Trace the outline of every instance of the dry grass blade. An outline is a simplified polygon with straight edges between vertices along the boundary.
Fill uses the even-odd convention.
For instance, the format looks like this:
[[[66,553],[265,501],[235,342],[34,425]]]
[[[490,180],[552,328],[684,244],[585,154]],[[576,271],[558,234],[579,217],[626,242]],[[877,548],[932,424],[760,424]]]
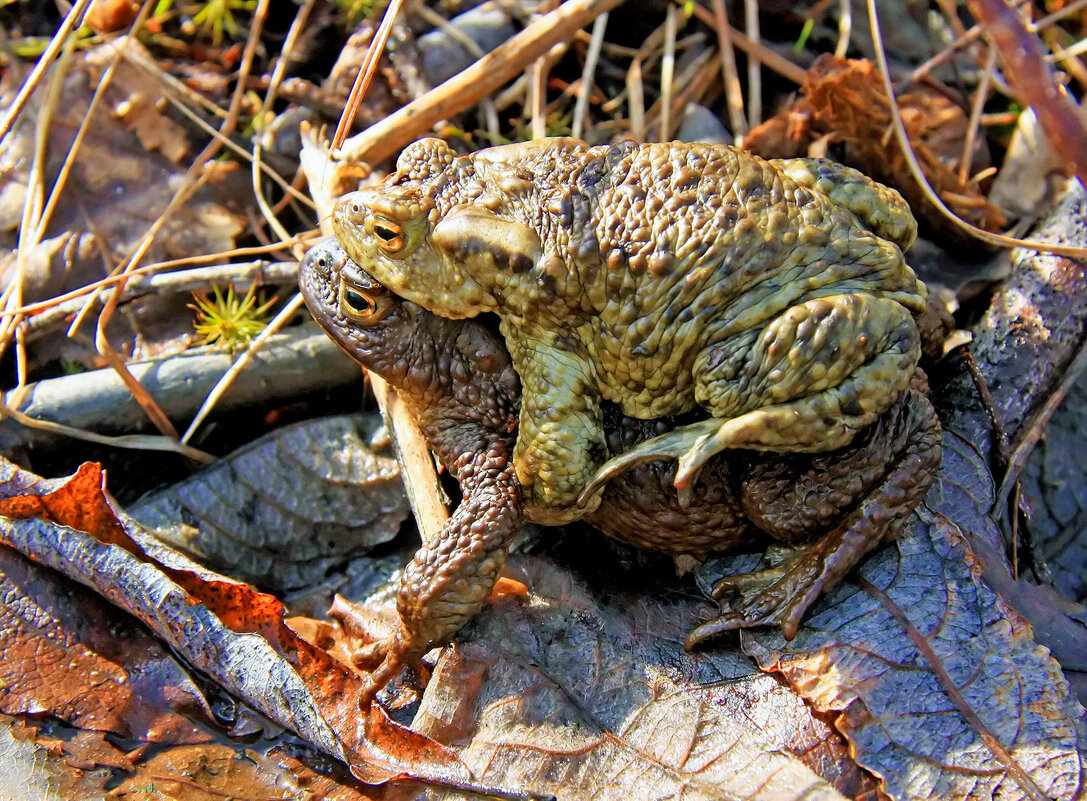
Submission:
[[[996,67],[996,51],[991,49],[986,66],[976,90],[963,146],[959,169],[959,180],[964,187],[967,183],[977,135],[984,106],[988,98],[990,81]]]
[[[665,27],[664,50],[662,58],[661,68],[659,140],[664,141],[669,141],[671,132],[671,114],[677,29],[676,15],[677,11],[674,5],[667,7]]]
[[[284,75],[290,56],[314,6],[315,0],[307,0],[299,10],[293,21],[286,37],[280,54],[276,61],[261,108],[259,118],[263,120],[271,110]],[[261,185],[261,175],[263,147],[261,137],[255,137],[251,163],[251,177],[255,199],[268,225],[282,242],[293,238],[279,221],[275,213],[268,204]]]
[[[748,79],[748,117],[751,125],[756,127],[762,120],[762,96],[761,65],[758,59],[749,58],[747,67]],[[753,42],[758,43],[760,39],[758,0],[745,0],[745,27],[748,38]]]
[[[852,30],[852,5],[850,0],[840,0],[839,7],[839,39],[835,51],[835,56],[844,59],[847,53]]]
[[[597,64],[602,47],[609,14],[604,12],[594,20],[590,43],[587,53],[576,102],[572,125],[572,135],[577,138],[581,138],[588,107],[588,103],[593,84]]]
[[[871,25],[873,44],[880,73],[888,99],[895,136],[913,176],[921,187],[927,199],[949,220],[956,226],[982,241],[1002,247],[1022,247],[1048,253],[1082,259],[1087,257],[1087,249],[1083,248],[1020,239],[990,232],[970,224],[953,213],[933,189],[925,177],[909,139],[899,108],[890,76],[887,58],[883,43],[876,0],[867,0],[868,13]]]
[[[14,123],[18,118],[34,90],[65,44],[71,31],[80,25],[87,9],[93,0],[78,0],[69,10],[58,29],[27,79],[20,88],[7,110],[0,125],[0,139],[4,138],[10,131]]]
[[[383,52],[394,22],[399,13],[402,0],[392,0],[387,7],[381,23],[369,47],[364,62],[360,68],[350,92],[345,108],[341,116],[332,141],[332,149],[339,148],[345,139],[373,77],[376,72],[380,57]]]
[[[742,137],[749,129],[744,110],[744,99],[738,75],[730,27],[727,16],[724,0],[713,0],[714,21],[718,37],[722,76],[729,115],[731,131],[735,137]]]
[[[36,419],[25,414],[0,401],[0,415],[8,417],[28,427],[71,438],[116,448],[170,452],[176,453],[201,463],[213,461],[215,457],[201,450],[178,442],[172,438],[160,436],[138,435],[106,436],[50,421]]]
[[[768,68],[796,84],[802,84],[804,80],[805,70],[734,28],[730,27],[729,36],[735,47]],[[717,29],[717,23],[713,12],[695,3],[693,7],[693,14],[706,25],[712,29]]]

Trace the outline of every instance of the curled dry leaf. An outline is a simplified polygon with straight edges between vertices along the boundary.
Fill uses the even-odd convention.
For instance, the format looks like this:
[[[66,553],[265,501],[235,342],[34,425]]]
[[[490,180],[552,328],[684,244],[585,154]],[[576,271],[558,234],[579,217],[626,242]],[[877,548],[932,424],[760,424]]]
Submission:
[[[747,135],[743,147],[766,158],[783,158],[808,155],[812,143],[825,138],[845,146],[842,161],[901,191],[921,223],[948,240],[959,242],[963,234],[930,204],[911,174],[906,162],[891,134],[889,102],[874,65],[866,60],[848,60],[823,54],[807,72],[801,91],[803,96]],[[922,86],[897,98],[910,140],[929,182],[940,197],[961,217],[985,229],[998,231],[1004,223],[1003,213],[986,199],[972,183],[960,181],[957,167],[969,123],[965,112],[942,94]],[[970,173],[975,174],[988,166],[988,153],[977,150]]]
[[[295,731],[320,750],[348,764],[357,777],[372,785],[404,777],[467,786],[473,777],[453,753],[422,736],[394,723],[375,705],[368,716],[360,716],[356,701],[362,688],[360,678],[324,652],[301,639],[283,623],[284,609],[274,597],[203,569],[151,539],[135,522],[117,510],[104,490],[101,469],[88,463],[68,480],[44,481],[2,460],[0,478],[7,490],[0,519],[0,541],[31,559],[92,588],[137,617],[188,662],[279,725]]]

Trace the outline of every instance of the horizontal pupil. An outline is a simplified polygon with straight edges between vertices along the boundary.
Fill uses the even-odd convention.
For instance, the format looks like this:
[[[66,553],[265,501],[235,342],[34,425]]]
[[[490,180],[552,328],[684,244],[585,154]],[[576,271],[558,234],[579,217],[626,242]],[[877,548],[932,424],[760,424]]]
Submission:
[[[354,310],[361,313],[371,311],[373,304],[364,296],[352,290],[344,288],[344,298],[347,304]]]

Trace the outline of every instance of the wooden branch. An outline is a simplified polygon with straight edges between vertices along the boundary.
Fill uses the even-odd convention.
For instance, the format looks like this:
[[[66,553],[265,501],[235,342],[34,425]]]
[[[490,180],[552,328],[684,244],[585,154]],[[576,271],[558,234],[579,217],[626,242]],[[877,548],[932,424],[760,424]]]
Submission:
[[[568,0],[558,8],[535,21],[518,34],[449,80],[357,135],[346,140],[340,151],[341,158],[349,162],[359,161],[374,164],[394,155],[410,142],[428,133],[435,124],[473,106],[515,77],[556,44],[567,41],[579,30],[591,23],[598,15],[619,5],[624,0]]]

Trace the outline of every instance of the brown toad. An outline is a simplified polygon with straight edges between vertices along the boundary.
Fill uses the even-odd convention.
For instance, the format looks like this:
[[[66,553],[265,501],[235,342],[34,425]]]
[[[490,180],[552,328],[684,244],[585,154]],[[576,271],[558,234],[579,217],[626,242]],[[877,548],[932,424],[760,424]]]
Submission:
[[[599,503],[598,491],[606,481],[643,462],[679,457],[676,484],[685,503],[697,473],[709,457],[727,448],[808,452],[838,449],[895,403],[907,388],[920,354],[915,317],[925,310],[926,290],[901,256],[915,236],[915,222],[899,194],[850,169],[822,160],[767,161],[727,146],[672,143],[591,147],[575,139],[551,139],[487,149],[459,158],[440,140],[428,139],[407,148],[385,185],[341,197],[333,216],[333,229],[348,254],[387,288],[443,317],[459,318],[495,311],[524,389],[514,462],[518,479],[540,522],[557,523],[580,517]],[[602,400],[637,418],[682,414],[700,404],[714,416],[651,439],[609,462],[601,417]]]
[[[448,639],[480,608],[493,586],[523,518],[533,519],[536,509],[522,501],[511,463],[520,403],[520,384],[501,338],[480,319],[454,320],[438,317],[388,291],[347,258],[334,239],[311,248],[300,268],[300,286],[313,316],[349,355],[390,382],[419,422],[430,446],[460,483],[465,497],[437,538],[424,544],[404,571],[397,600],[399,626],[389,637],[363,650],[359,663],[373,669],[371,696],[405,663]],[[691,504],[681,507],[673,485],[675,463],[640,465],[606,484],[598,507],[585,520],[613,537],[649,550],[694,556],[757,545],[763,534],[799,548],[796,556],[774,570],[724,579],[714,591],[717,598],[734,589],[743,597],[731,610],[693,630],[687,647],[723,630],[778,623],[790,637],[817,596],[837,583],[866,553],[894,535],[931,484],[940,460],[940,428],[928,399],[912,390],[846,447],[827,454],[763,454],[742,450],[709,461],[697,482]],[[606,401],[602,409],[608,455],[615,456],[676,425],[670,418],[648,421],[629,418]]]

